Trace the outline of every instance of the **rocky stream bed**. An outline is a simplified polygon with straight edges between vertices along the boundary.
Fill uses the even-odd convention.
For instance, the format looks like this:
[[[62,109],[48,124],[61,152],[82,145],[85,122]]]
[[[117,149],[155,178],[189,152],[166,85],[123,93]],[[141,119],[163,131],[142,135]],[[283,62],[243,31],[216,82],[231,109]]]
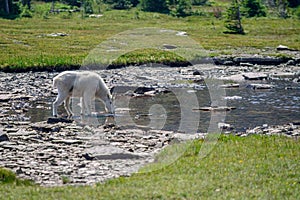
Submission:
[[[92,184],[120,176],[127,176],[135,172],[147,163],[154,161],[155,154],[171,143],[193,138],[203,138],[207,133],[203,132],[187,133],[170,130],[154,130],[148,127],[129,126],[111,123],[88,123],[77,120],[62,118],[52,118],[49,114],[51,107],[51,102],[55,99],[56,92],[52,87],[52,79],[58,72],[50,72],[6,73],[0,72],[0,166],[11,169],[21,178],[31,179],[44,186],[53,186],[67,184]],[[195,91],[205,87],[205,78],[211,78],[224,81],[220,87],[228,89],[239,87],[245,85],[252,90],[267,90],[276,86],[271,84],[266,80],[280,80],[288,82],[286,90],[299,90],[300,74],[300,66],[294,63],[266,66],[262,66],[249,63],[240,63],[240,66],[206,64],[196,65],[183,68],[152,67],[146,66],[135,66],[119,69],[98,71],[103,77],[110,88],[114,86],[118,96],[129,96],[135,98],[151,98],[157,94],[166,93],[172,88],[188,88]],[[296,138],[300,137],[300,117],[296,115],[296,119],[285,124],[271,125],[264,124],[241,132],[236,130],[229,124],[218,122],[218,127],[224,132],[244,136],[251,134],[264,134],[269,135],[278,134]],[[117,107],[117,115],[127,108]],[[32,110],[38,110],[33,118]]]

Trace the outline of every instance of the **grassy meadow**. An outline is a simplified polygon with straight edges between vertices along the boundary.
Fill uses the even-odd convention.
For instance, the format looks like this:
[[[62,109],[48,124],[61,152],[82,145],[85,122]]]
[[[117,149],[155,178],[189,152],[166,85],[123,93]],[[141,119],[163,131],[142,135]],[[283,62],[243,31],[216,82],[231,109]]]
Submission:
[[[110,10],[103,12],[103,16],[99,18],[82,18],[81,13],[71,13],[49,14],[45,17],[39,16],[35,16],[32,18],[19,18],[14,20],[0,19],[0,69],[5,70],[51,70],[62,70],[70,68],[79,68],[85,58],[89,53],[93,49],[102,42],[110,38],[119,33],[129,30],[146,27],[153,27],[187,32],[188,36],[192,39],[208,52],[208,56],[225,55],[230,55],[238,53],[263,54],[265,49],[268,54],[268,49],[275,50],[278,45],[282,44],[294,49],[300,50],[300,24],[298,19],[291,18],[287,19],[271,18],[246,18],[242,21],[246,34],[244,35],[230,34],[224,34],[224,20],[208,15],[202,16],[192,16],[184,18],[178,18],[163,14],[142,12],[136,9],[130,10]],[[127,62],[134,63],[131,55],[128,62],[125,54],[121,59],[116,61],[116,63],[123,64]],[[162,57],[166,57],[162,51],[156,55],[155,60],[162,62]],[[52,33],[64,33],[69,34],[66,36],[59,36],[55,37],[48,35]],[[272,51],[272,56],[282,56],[282,53]],[[174,60],[179,59],[175,57],[170,56],[170,60]],[[149,56],[146,50],[144,57]],[[137,59],[136,63],[140,63]]]
[[[246,137],[228,136],[222,135],[210,154],[204,158],[200,159],[198,153],[203,143],[203,140],[196,140],[178,160],[172,164],[160,170],[154,171],[147,173],[138,173],[134,174],[130,177],[122,177],[91,186],[40,187],[25,182],[10,181],[5,182],[0,169],[0,199],[102,199],[300,199],[300,141],[295,139],[278,136],[261,136],[257,135]]]

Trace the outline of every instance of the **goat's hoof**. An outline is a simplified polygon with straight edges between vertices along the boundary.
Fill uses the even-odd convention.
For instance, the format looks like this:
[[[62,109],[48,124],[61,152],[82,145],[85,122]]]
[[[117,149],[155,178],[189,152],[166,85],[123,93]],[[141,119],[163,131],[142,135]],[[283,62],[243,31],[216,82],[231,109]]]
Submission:
[[[57,115],[53,115],[53,117],[57,118],[58,116]]]

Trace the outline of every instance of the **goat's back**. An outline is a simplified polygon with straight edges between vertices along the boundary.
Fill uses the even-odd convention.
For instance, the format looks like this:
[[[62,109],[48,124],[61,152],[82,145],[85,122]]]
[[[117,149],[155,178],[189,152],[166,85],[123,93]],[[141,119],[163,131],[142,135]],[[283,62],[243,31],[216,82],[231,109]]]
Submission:
[[[74,87],[74,84],[76,80],[78,73],[79,72],[71,71],[65,71],[54,77],[53,82],[53,88],[58,88],[60,90],[68,90]]]
[[[94,91],[95,95],[101,98],[105,95],[110,94],[109,90],[106,85],[101,76],[96,73],[89,71],[65,71],[56,76],[53,80],[53,88],[59,88],[57,89],[62,91],[73,92],[73,96],[80,96],[82,95],[84,91]]]

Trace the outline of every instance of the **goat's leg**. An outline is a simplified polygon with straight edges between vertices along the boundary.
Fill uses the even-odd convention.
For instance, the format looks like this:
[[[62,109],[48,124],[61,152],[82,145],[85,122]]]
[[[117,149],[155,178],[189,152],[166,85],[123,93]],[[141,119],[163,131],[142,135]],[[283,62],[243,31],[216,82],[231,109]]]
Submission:
[[[85,109],[87,110],[87,115],[91,116],[89,115],[91,115],[92,97],[95,95],[90,92],[85,92],[83,96],[84,104]]]
[[[58,106],[62,104],[65,99],[67,98],[68,94],[69,93],[60,92],[60,90],[56,99],[53,103],[53,116],[56,117],[57,117],[57,110]]]
[[[73,113],[70,108],[70,96],[69,96],[65,99],[64,104],[65,110],[67,111],[68,117],[70,117],[74,114]]]
[[[80,113],[83,117],[85,113],[85,102],[83,97],[80,98],[80,99],[81,113]]]

